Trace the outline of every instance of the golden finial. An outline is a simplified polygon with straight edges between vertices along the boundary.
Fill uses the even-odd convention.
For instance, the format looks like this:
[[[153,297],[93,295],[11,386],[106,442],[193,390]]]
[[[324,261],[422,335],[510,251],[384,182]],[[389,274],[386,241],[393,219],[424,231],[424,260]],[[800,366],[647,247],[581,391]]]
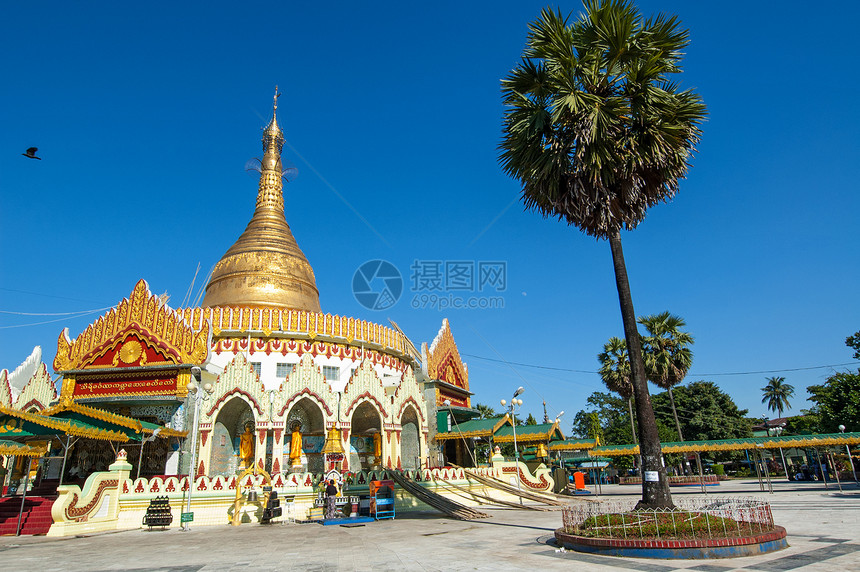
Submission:
[[[286,139],[277,123],[277,107],[280,94],[276,85],[273,101],[273,112],[271,120],[264,130],[262,141],[264,152],[260,167],[260,177],[254,215],[244,232],[216,265],[206,289],[202,306],[241,306],[289,308],[320,312],[319,295],[312,268],[297,243],[285,219],[284,211],[281,151]]]

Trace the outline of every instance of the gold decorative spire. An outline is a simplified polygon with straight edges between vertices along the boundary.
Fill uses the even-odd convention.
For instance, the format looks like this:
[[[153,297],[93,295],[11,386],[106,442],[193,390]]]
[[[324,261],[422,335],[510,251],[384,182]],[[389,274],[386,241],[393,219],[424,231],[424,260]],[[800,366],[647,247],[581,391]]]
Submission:
[[[285,140],[281,129],[277,123],[277,103],[280,95],[276,86],[271,120],[264,130],[262,139],[264,154],[262,161],[255,212],[244,232],[216,265],[208,284],[202,306],[242,306],[288,308],[319,312],[321,308],[313,270],[293,236],[284,214],[281,151]]]

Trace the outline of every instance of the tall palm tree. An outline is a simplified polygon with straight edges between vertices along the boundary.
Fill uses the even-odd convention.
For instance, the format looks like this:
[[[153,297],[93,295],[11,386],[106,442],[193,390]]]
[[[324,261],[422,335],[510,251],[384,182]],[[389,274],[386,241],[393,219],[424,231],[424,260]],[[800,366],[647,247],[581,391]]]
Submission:
[[[679,329],[687,325],[683,319],[668,312],[640,317],[637,321],[645,327],[649,335],[643,338],[643,347],[646,375],[651,382],[668,391],[673,414],[680,440],[684,440],[675,405],[672,388],[682,382],[692,363],[692,350],[688,347],[695,342],[690,334]]]
[[[609,390],[617,393],[627,400],[631,426],[634,443],[638,443],[633,416],[632,400],[633,396],[633,387],[631,381],[631,369],[625,340],[615,337],[611,337],[608,342],[604,344],[603,351],[597,356],[601,365],[599,371],[602,380]]]
[[[659,437],[648,390],[620,235],[622,229],[632,230],[643,220],[649,207],[672,198],[678,189],[678,181],[685,176],[707,111],[700,97],[670,81],[671,75],[681,71],[682,52],[688,44],[688,35],[677,18],[660,15],[644,19],[629,0],[585,0],[585,12],[576,21],[546,8],[531,25],[521,62],[501,81],[505,106],[500,158],[504,171],[521,182],[525,207],[574,225],[588,235],[609,240],[624,330],[631,363],[631,376],[636,406],[644,474],[641,507],[673,507],[661,454]]]
[[[761,389],[763,393],[762,403],[767,403],[769,411],[777,411],[781,419],[783,410],[791,408],[789,398],[794,396],[794,388],[791,384],[785,383],[785,377],[771,377],[767,379],[767,385]]]

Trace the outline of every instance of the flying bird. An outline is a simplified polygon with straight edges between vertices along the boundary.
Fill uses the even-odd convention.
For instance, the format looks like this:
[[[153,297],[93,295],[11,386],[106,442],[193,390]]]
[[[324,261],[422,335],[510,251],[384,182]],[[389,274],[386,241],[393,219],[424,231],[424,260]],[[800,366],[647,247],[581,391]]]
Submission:
[[[25,153],[22,153],[22,155],[27,157],[33,159],[41,160],[41,158],[36,156],[36,152],[38,151],[38,147],[31,147],[27,149]]]

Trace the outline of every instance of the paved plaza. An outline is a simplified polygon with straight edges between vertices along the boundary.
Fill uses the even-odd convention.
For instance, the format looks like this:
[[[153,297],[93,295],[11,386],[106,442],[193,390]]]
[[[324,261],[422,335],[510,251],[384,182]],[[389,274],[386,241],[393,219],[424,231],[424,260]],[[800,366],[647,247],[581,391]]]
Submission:
[[[164,572],[299,570],[303,571],[498,570],[611,570],[666,571],[684,569],[705,572],[740,570],[772,572],[792,570],[860,570],[860,489],[848,484],[841,493],[833,483],[828,491],[819,483],[774,482],[775,495],[761,493],[757,481],[733,481],[708,489],[711,496],[754,496],[771,501],[775,521],[787,529],[790,548],[769,555],[721,560],[673,561],[595,556],[559,550],[552,542],[554,529],[561,526],[561,512],[482,508],[491,518],[473,521],[454,521],[431,511],[399,514],[397,519],[350,527],[302,524],[193,527],[189,532],[137,530],[71,538],[0,537],[0,567],[45,572],[57,570]],[[603,487],[604,498],[636,497],[637,487],[612,485]],[[672,489],[675,495],[701,495],[699,488]]]

